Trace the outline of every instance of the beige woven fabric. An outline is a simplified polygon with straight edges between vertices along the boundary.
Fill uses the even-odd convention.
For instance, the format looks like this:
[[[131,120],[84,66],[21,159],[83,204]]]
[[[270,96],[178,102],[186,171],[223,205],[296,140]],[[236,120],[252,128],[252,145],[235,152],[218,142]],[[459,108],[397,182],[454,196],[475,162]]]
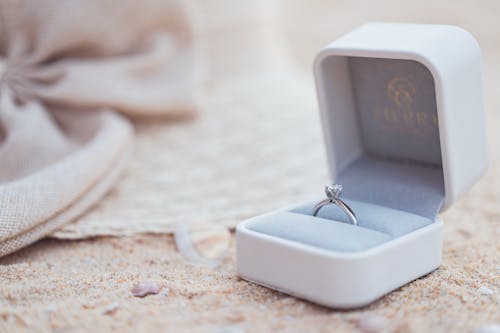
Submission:
[[[305,198],[315,192],[313,178],[317,185],[324,183],[325,171],[321,150],[309,150],[310,146],[321,137],[315,106],[314,87],[309,77],[298,74],[291,65],[283,44],[285,39],[280,28],[279,8],[274,6],[274,1],[259,1],[243,6],[232,1],[205,2],[201,1],[189,8],[198,28],[198,38],[204,41],[205,48],[199,54],[206,59],[206,90],[201,99],[202,111],[196,119],[177,123],[136,119],[136,137],[132,159],[116,189],[99,204],[73,223],[57,231],[54,236],[64,238],[79,238],[100,235],[124,235],[140,232],[171,232],[177,223],[194,222],[218,222],[232,226],[242,218],[254,214],[256,207],[262,211]],[[310,167],[311,191],[303,189],[304,169],[300,163],[290,163],[288,158],[298,150],[307,154],[307,161],[318,166],[317,171]],[[303,137],[298,136],[292,140],[285,135],[274,138],[276,126],[293,131],[295,127],[314,134]],[[268,162],[276,166],[263,173],[254,173],[250,165],[256,161]],[[285,170],[293,180],[270,185]],[[256,136],[269,142],[256,144]],[[287,89],[277,90],[276,87],[286,85]]]
[[[171,233],[178,223],[215,222],[232,227],[245,218],[300,201],[322,196],[321,190],[328,178],[319,120],[315,105],[313,81],[297,75],[267,72],[263,77],[246,77],[244,82],[232,81],[214,91],[214,97],[205,99],[203,111],[196,121],[171,125],[159,123],[141,123],[137,126],[134,156],[126,170],[125,175],[110,194],[97,206],[75,222],[64,226],[52,235],[59,238],[81,238],[99,235],[127,235],[139,232]],[[285,85],[287,90],[276,90],[275,87]]]
[[[322,195],[321,189],[328,178],[311,72],[301,73],[293,66],[284,43],[286,39],[281,24],[282,9],[272,1],[255,1],[244,6],[231,0],[196,3],[195,10],[199,13],[201,38],[206,46],[208,83],[206,91],[202,98],[200,115],[192,121],[175,124],[160,122],[137,122],[134,156],[122,180],[105,200],[74,223],[66,225],[52,235],[59,238],[81,238],[99,235],[127,235],[139,232],[171,233],[178,223],[215,222],[232,227],[242,219],[298,201],[307,200]]]
[[[131,150],[132,129],[128,121],[111,110],[121,111],[130,115],[175,115],[192,112],[195,106],[196,80],[194,42],[187,10],[175,1],[120,1],[77,1],[65,2],[45,0],[41,1],[5,1],[0,3],[0,247],[0,257],[35,241],[81,214],[102,197],[114,184]]]

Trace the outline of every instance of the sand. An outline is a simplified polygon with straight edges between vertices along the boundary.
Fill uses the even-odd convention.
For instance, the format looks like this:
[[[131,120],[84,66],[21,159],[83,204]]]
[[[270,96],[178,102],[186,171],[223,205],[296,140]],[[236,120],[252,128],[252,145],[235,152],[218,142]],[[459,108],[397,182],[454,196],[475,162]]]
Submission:
[[[81,241],[45,240],[0,261],[0,332],[77,332],[81,331],[106,332],[247,332],[270,331],[305,332],[357,332],[362,318],[373,314],[383,319],[383,332],[473,332],[488,325],[500,322],[500,288],[499,231],[496,220],[498,213],[474,213],[465,216],[477,220],[473,227],[468,223],[448,223],[445,227],[443,265],[436,271],[393,292],[367,307],[351,311],[337,311],[318,306],[245,281],[238,277],[235,270],[234,237],[231,249],[219,267],[215,269],[190,264],[176,251],[172,235],[143,235],[121,238],[106,237]],[[131,290],[135,283],[154,282],[160,287],[159,293],[141,298],[132,297]],[[458,207],[445,216],[450,220],[463,217]]]

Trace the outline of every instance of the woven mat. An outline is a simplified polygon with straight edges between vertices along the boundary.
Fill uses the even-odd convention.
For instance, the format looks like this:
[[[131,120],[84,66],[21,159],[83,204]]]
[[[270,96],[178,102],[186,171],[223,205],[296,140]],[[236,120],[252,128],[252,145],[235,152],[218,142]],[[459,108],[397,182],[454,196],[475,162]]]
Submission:
[[[127,235],[140,232],[165,233],[172,232],[177,223],[216,222],[232,227],[245,218],[295,202],[320,196],[322,187],[327,180],[327,169],[319,122],[312,76],[303,76],[293,71],[286,73],[262,73],[227,81],[212,88],[203,103],[204,107],[197,118],[183,122],[138,122],[134,156],[125,174],[114,191],[89,213],[58,231],[53,236],[57,238],[82,238],[99,235]]]

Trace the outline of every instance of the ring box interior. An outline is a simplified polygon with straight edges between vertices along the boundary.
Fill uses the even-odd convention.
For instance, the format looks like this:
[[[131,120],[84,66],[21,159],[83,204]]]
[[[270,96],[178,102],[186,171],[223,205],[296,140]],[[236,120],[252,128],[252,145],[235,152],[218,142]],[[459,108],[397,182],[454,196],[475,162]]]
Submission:
[[[364,25],[340,38],[320,51],[314,65],[317,92],[331,179],[344,187],[341,197],[356,213],[359,225],[352,225],[343,211],[333,204],[322,207],[316,217],[312,215],[313,207],[321,198],[255,217],[240,223],[237,228],[237,267],[239,275],[244,279],[327,306],[337,308],[352,308],[366,305],[393,290],[438,268],[441,263],[442,231],[443,224],[438,214],[446,209],[474,184],[487,168],[487,153],[483,106],[480,52],[476,41],[468,32],[453,26],[388,23],[371,23]]]

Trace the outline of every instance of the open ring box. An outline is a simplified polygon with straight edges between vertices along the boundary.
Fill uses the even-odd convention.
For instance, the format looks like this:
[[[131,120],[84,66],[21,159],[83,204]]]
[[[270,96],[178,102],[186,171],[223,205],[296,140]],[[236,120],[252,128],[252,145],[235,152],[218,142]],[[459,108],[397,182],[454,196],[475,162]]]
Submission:
[[[335,205],[324,206],[316,217],[312,216],[313,207],[321,198],[252,218],[239,224],[237,228],[237,270],[242,278],[276,290],[334,308],[351,308],[363,306],[391,291],[438,268],[441,262],[442,234],[443,223],[438,214],[446,209],[482,175],[487,166],[487,150],[483,108],[480,52],[477,42],[468,32],[454,26],[384,23],[370,23],[362,26],[340,38],[320,51],[314,65],[317,90],[331,177],[337,183],[343,185],[342,199],[358,214],[359,226],[349,224],[346,215]]]

